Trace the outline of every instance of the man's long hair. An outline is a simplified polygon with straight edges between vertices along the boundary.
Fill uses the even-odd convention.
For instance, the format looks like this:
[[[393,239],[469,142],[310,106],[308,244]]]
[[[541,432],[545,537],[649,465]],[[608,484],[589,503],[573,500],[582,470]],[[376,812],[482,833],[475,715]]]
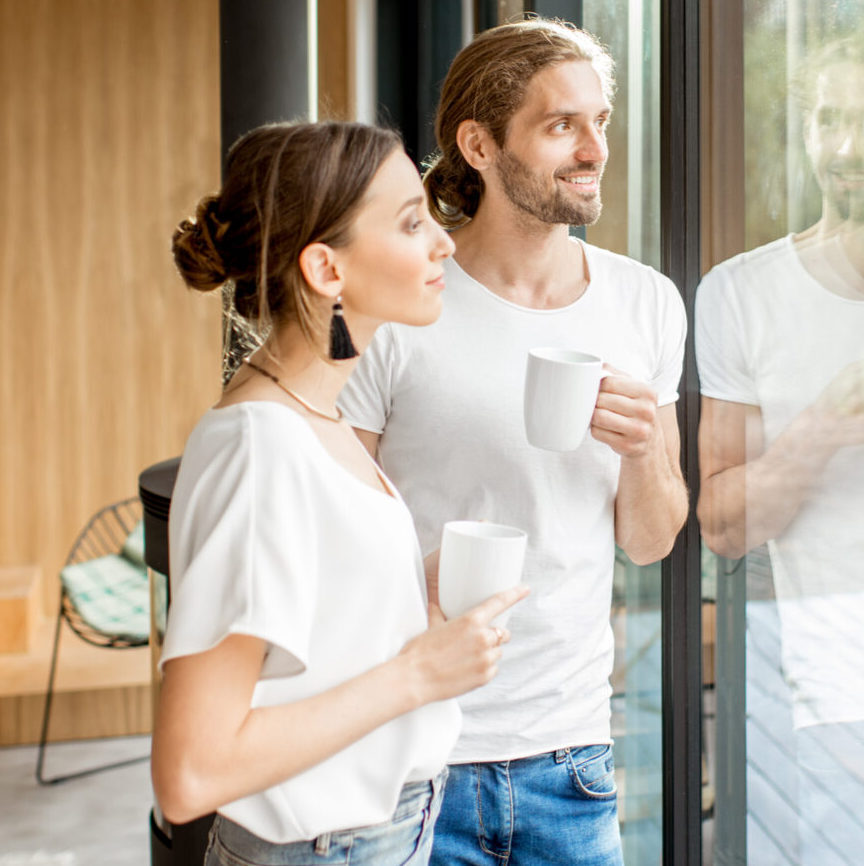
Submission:
[[[485,127],[500,148],[504,145],[510,120],[523,101],[528,84],[536,73],[547,67],[568,61],[589,61],[598,74],[604,94],[610,103],[614,94],[614,62],[606,49],[592,35],[565,22],[539,18],[502,25],[480,33],[453,60],[443,85],[435,126],[438,149],[426,162],[424,180],[432,213],[445,228],[455,228],[467,222],[477,211],[483,192],[482,178],[465,160],[457,143],[458,126],[465,120],[473,119]]]

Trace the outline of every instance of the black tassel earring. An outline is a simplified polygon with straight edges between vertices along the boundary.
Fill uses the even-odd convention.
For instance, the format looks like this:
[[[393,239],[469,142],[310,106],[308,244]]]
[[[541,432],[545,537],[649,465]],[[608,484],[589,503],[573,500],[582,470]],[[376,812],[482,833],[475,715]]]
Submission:
[[[334,360],[341,360],[355,358],[358,353],[353,343],[344,318],[340,295],[333,306],[333,313],[330,328],[330,358]]]

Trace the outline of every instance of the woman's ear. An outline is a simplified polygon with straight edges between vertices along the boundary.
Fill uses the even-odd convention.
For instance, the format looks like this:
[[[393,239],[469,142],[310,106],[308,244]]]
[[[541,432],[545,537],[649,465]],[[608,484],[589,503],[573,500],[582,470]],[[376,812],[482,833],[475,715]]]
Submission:
[[[336,298],[342,293],[344,279],[337,264],[335,252],[331,247],[324,243],[316,242],[306,246],[301,252],[299,258],[299,264],[303,277],[310,288],[327,298]]]
[[[485,126],[472,119],[461,121],[457,130],[456,142],[466,162],[474,169],[481,172],[489,168],[492,163],[496,149],[494,141]]]

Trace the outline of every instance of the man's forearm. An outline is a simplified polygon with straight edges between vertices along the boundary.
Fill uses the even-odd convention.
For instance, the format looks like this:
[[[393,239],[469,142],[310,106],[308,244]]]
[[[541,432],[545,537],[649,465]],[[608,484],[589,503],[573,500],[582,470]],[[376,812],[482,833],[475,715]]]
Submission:
[[[657,561],[670,552],[678,533],[686,520],[688,508],[688,497],[686,487],[676,466],[672,465],[666,450],[659,444],[653,453],[636,457],[622,457],[618,491],[615,505],[616,541],[634,563],[642,565]]]
[[[745,464],[731,467],[702,481],[698,511],[702,533],[708,546],[716,553],[732,558],[744,556],[748,551],[782,534],[798,512],[836,449],[826,436],[820,436],[810,417],[805,413],[797,419],[758,457]]]

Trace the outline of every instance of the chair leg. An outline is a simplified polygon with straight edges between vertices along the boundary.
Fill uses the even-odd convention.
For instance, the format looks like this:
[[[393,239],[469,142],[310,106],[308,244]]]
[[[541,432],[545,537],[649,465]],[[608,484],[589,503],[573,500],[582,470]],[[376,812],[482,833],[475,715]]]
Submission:
[[[56,669],[63,616],[63,595],[61,589],[60,607],[58,611],[49,677],[37,756],[35,775],[38,783],[44,786],[56,784],[72,779],[91,775],[106,770],[118,768],[141,762],[150,758],[149,753],[142,756],[98,766],[50,778],[46,778],[43,771],[45,755],[56,674]]]
[[[60,603],[55,628],[49,678],[44,707],[42,724],[37,756],[36,775],[37,782],[41,785],[51,784],[54,780],[45,778],[43,772],[44,761],[53,696],[61,626],[62,625],[63,593],[61,588]]]

